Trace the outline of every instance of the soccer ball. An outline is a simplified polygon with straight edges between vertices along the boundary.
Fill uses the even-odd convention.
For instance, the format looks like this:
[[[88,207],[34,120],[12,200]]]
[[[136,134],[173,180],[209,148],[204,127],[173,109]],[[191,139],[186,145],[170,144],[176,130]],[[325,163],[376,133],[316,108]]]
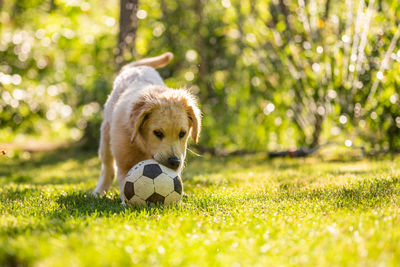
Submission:
[[[126,201],[130,206],[139,206],[155,204],[161,204],[168,205],[180,201],[183,193],[183,185],[180,177],[176,172],[160,164],[154,160],[145,160],[132,167],[126,176],[126,180],[123,194]]]

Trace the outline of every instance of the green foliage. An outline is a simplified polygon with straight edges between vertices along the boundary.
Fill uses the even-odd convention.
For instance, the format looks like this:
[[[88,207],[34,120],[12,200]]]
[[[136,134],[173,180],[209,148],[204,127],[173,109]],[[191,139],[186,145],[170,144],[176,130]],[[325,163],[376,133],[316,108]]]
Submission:
[[[311,146],[327,142],[351,143],[373,149],[388,149],[395,150],[400,148],[399,80],[400,54],[398,47],[400,5],[395,1],[281,1],[249,1],[227,0],[201,1],[187,0],[181,1],[159,0],[155,1],[139,1],[139,24],[136,40],[137,55],[123,54],[126,61],[171,51],[175,54],[174,62],[159,71],[170,87],[191,87],[199,96],[204,116],[204,126],[200,144],[230,150],[242,149],[263,150],[302,145]],[[96,146],[102,106],[110,90],[115,72],[114,54],[117,40],[118,1],[7,1],[1,11],[0,76],[0,141],[9,141],[17,133],[39,135],[43,138],[64,138],[81,139],[90,146]]]
[[[0,60],[1,83],[0,114],[0,136],[3,142],[8,140],[9,133],[20,133],[34,135],[39,135],[41,139],[77,139],[81,138],[83,130],[99,121],[101,106],[105,101],[111,86],[114,72],[113,51],[115,45],[117,2],[103,1],[104,6],[99,6],[97,1],[88,2],[80,1],[56,1],[54,7],[50,8],[48,1],[7,1],[3,7],[1,15],[2,24],[1,29]]]
[[[15,153],[12,158],[1,158],[0,167],[0,265],[54,266],[63,265],[86,266],[102,265],[179,266],[195,265],[204,266],[229,266],[233,265],[250,266],[296,266],[300,265],[321,266],[397,266],[400,256],[398,245],[400,241],[399,211],[400,176],[400,158],[374,160],[322,162],[317,158],[267,161],[261,156],[229,158],[204,158],[191,159],[183,175],[185,192],[189,195],[180,206],[132,209],[121,207],[116,183],[106,197],[95,198],[90,195],[98,177],[99,161],[94,153],[77,153],[72,150],[60,150],[39,154]]]

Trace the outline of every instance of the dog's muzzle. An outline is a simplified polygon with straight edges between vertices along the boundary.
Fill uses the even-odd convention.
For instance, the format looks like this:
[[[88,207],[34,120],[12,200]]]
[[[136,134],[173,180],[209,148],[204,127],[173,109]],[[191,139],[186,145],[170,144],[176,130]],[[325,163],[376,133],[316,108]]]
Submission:
[[[168,167],[175,170],[179,168],[180,164],[180,160],[175,156],[171,156],[173,157],[169,157],[167,161],[168,165]]]

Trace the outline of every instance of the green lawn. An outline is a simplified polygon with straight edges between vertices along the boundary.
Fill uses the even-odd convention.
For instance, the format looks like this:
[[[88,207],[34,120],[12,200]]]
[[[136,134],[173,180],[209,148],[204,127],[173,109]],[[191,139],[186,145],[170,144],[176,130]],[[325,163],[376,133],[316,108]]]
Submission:
[[[41,266],[126,266],[132,263],[144,266],[269,266],[398,266],[400,261],[400,158],[374,159],[323,162],[318,157],[298,160],[289,159],[269,160],[261,156],[222,158],[199,157],[190,159],[183,175],[185,192],[189,195],[180,206],[165,208],[152,208],[130,209],[121,206],[116,185],[106,197],[97,199],[90,196],[99,175],[100,165],[95,153],[68,150],[64,151],[31,154],[21,153],[10,159],[0,156],[0,266],[36,265]]]

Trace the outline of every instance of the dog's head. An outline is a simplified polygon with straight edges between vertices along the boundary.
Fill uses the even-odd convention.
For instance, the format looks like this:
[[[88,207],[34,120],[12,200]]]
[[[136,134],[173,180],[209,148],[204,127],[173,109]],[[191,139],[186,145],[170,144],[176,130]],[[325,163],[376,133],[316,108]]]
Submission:
[[[153,88],[142,95],[139,100],[135,102],[132,108],[130,116],[131,125],[132,129],[131,142],[136,142],[148,158],[152,158],[164,165],[179,172],[182,170],[183,164],[186,154],[186,149],[189,135],[197,143],[201,127],[201,113],[197,105],[195,98],[187,90],[181,89],[177,90],[161,87],[163,88]]]

